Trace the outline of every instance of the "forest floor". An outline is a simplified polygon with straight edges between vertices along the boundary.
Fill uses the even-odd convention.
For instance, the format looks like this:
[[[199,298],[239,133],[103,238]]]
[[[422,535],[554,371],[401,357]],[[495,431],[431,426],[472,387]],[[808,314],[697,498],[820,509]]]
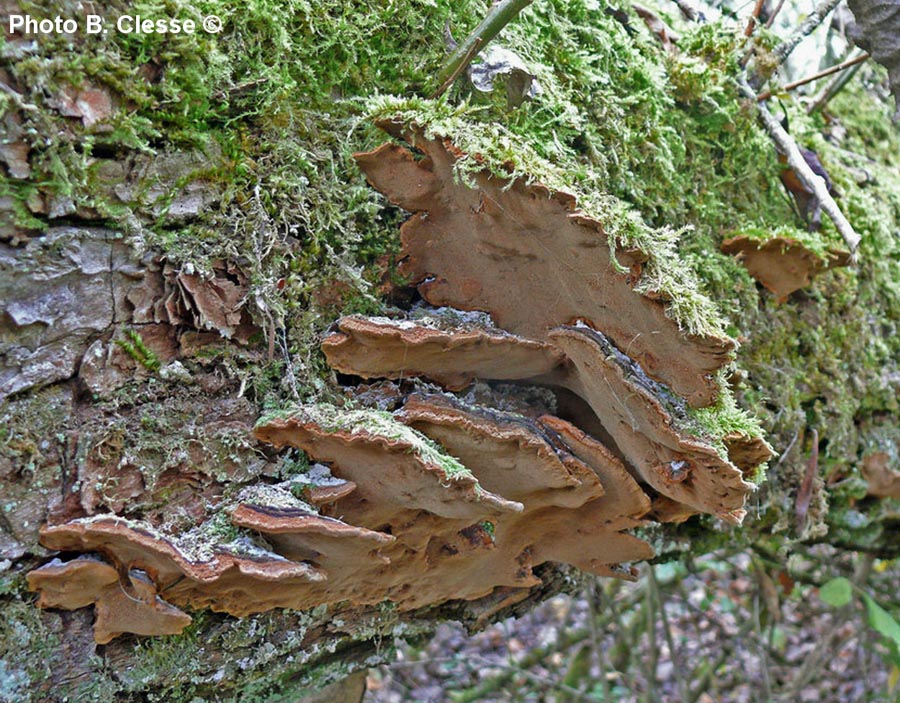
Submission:
[[[639,581],[632,583],[590,578],[574,595],[554,597],[526,616],[498,623],[471,637],[457,624],[443,624],[433,639],[420,648],[400,643],[395,662],[370,672],[365,703],[460,703],[616,701],[620,703],[754,703],[766,701],[840,703],[900,700],[895,684],[898,673],[886,642],[867,623],[867,612],[859,597],[841,609],[823,602],[817,586],[834,574],[855,572],[860,580],[857,594],[866,593],[883,605],[897,597],[898,565],[816,546],[804,557],[795,557],[782,569],[748,553],[714,554],[687,564],[642,565]],[[796,573],[808,574],[810,579],[795,580]]]

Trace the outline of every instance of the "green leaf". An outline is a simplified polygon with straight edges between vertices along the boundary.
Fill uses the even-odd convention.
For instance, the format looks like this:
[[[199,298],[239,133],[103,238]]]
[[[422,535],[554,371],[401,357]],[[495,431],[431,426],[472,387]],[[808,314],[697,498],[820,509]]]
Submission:
[[[852,597],[852,586],[849,580],[843,577],[839,577],[829,581],[822,586],[819,591],[819,596],[824,602],[833,607],[842,607],[848,604]]]
[[[869,596],[863,594],[863,598],[868,612],[868,618],[870,626],[882,635],[893,641],[896,646],[900,647],[900,625],[894,617]]]

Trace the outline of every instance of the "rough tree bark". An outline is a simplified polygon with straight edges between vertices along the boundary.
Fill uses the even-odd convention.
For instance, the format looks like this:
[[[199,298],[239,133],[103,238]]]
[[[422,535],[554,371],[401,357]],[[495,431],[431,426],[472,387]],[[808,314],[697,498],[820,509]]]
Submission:
[[[0,77],[3,116],[0,245],[0,609],[0,700],[298,700],[390,656],[394,639],[426,637],[445,618],[476,629],[578,585],[582,572],[630,579],[639,560],[703,552],[726,540],[761,544],[774,555],[814,541],[897,556],[900,353],[900,178],[888,107],[861,91],[833,108],[835,146],[821,141],[812,122],[793,127],[820,148],[862,242],[852,269],[836,232],[805,233],[779,188],[775,152],[726,78],[741,54],[740,34],[690,28],[673,54],[588,2],[535,3],[497,40],[529,60],[543,90],[515,111],[460,84],[438,101],[423,100],[443,59],[444,22],[472,29],[486,11],[480,2],[396,3],[386,9],[339,0],[271,7],[267,3],[111,4],[102,11],[108,34],[89,35],[83,9],[63,0],[47,8],[6,1]],[[196,33],[128,33],[115,20],[142,11],[152,19],[194,19]],[[11,31],[10,16],[50,17],[74,17],[76,32]],[[225,20],[221,33],[201,30],[211,13]],[[481,101],[480,113],[458,107],[466,100]],[[357,680],[331,698],[346,701]]]

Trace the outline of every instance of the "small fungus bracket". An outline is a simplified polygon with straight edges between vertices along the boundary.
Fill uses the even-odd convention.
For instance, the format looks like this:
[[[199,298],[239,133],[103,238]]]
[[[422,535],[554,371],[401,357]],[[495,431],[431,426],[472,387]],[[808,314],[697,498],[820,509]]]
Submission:
[[[790,294],[808,286],[816,275],[825,270],[837,267],[848,266],[851,262],[851,257],[847,252],[836,250],[829,250],[827,258],[822,258],[798,241],[790,238],[778,237],[762,240],[744,236],[738,236],[725,240],[720,247],[724,253],[737,256],[753,278],[757,280],[781,302],[785,301]]]
[[[84,556],[65,562],[57,559],[27,574],[29,589],[40,592],[39,607],[70,610],[95,605],[94,637],[97,644],[105,644],[121,634],[157,635],[178,634],[191,622],[191,617],[158,596],[155,585],[145,573],[131,569],[126,575],[129,593],[121,582],[117,569],[104,561]]]

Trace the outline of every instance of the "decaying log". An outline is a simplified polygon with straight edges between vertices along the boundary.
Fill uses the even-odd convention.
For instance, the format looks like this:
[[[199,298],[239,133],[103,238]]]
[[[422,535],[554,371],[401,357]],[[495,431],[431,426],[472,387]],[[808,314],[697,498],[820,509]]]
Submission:
[[[653,556],[648,544],[627,532],[652,520],[681,520],[698,511],[740,524],[745,499],[753,487],[743,476],[771,454],[762,438],[730,437],[739,465],[691,423],[689,405],[711,403],[719,389],[713,373],[726,361],[733,345],[730,340],[685,335],[666,314],[665,303],[636,290],[644,259],[639,251],[619,252],[627,272],[617,269],[602,224],[575,211],[572,196],[476,173],[470,186],[453,179],[454,146],[413,134],[412,141],[430,157],[417,162],[409,151],[393,143],[358,158],[373,182],[383,186],[397,203],[418,213],[402,227],[407,270],[428,303],[457,305],[472,312],[421,306],[410,319],[346,317],[323,342],[324,353],[336,370],[364,378],[428,379],[460,393],[477,378],[548,387],[552,404],[567,391],[582,399],[573,423],[525,401],[521,414],[504,411],[499,389],[486,395],[487,405],[432,391],[409,393],[401,386],[389,387],[396,411],[314,405],[285,410],[256,424],[255,438],[277,448],[295,447],[319,463],[301,485],[289,482],[243,490],[225,511],[231,524],[247,536],[227,540],[202,526],[179,534],[142,522],[98,515],[64,520],[41,529],[42,544],[56,551],[99,554],[103,562],[84,557],[34,570],[29,580],[43,607],[97,604],[96,640],[106,642],[120,632],[140,634],[178,630],[188,617],[176,608],[209,609],[241,617],[278,608],[304,610],[343,603],[359,607],[392,601],[401,613],[457,600],[477,600],[503,589],[529,590],[542,584],[534,569],[547,562],[570,564],[594,574],[632,578],[632,563]],[[226,336],[241,319],[214,311],[234,306],[234,284],[215,285],[181,274],[167,299],[197,313],[186,320],[168,303],[166,320],[202,328],[213,318]],[[120,624],[111,624],[127,583],[147,591],[141,601],[165,622],[140,629],[123,612]],[[66,601],[61,578],[101,571],[103,578]],[[134,306],[141,320],[158,320],[143,311],[159,307],[151,302]],[[219,307],[201,304],[206,288]],[[346,391],[364,404],[370,396]]]
[[[94,642],[115,648],[122,639],[180,633],[205,609],[237,619],[283,612],[324,613],[320,626],[349,612],[356,623],[379,619],[386,602],[400,622],[414,622],[417,612],[457,612],[479,624],[547,592],[569,565],[600,576],[635,579],[635,563],[653,557],[653,549],[635,531],[655,521],[680,521],[700,512],[740,524],[752,485],[747,478],[772,452],[761,436],[708,436],[691,413],[715,402],[721,391],[719,373],[736,346],[729,338],[686,334],[667,313],[665,299],[640,287],[646,256],[611,243],[601,223],[578,212],[573,196],[476,170],[465,184],[454,179],[454,164],[464,155],[446,141],[429,140],[413,129],[408,147],[392,143],[357,158],[372,182],[414,215],[401,227],[403,268],[425,300],[401,317],[341,317],[321,342],[324,355],[343,381],[346,407],[324,403],[285,408],[258,421],[252,434],[265,457],[301,450],[314,464],[285,478],[265,459],[251,470],[233,465],[216,475],[209,454],[195,452],[199,472],[187,468],[190,455],[159,476],[149,478],[124,459],[122,437],[103,437],[80,464],[78,489],[40,515],[40,543],[59,557],[29,572],[28,583],[43,609],[94,609]],[[143,366],[168,369],[220,339],[244,344],[255,330],[246,315],[247,277],[235,264],[217,260],[205,278],[154,259],[136,263],[113,293],[121,317],[141,332],[131,347],[104,336],[75,350],[80,382],[96,394],[110,394]],[[192,501],[187,515],[158,500],[187,486],[209,500],[205,511]],[[251,448],[246,412],[233,428]],[[310,633],[293,647],[300,652],[320,635]],[[192,385],[186,400],[203,391]]]

